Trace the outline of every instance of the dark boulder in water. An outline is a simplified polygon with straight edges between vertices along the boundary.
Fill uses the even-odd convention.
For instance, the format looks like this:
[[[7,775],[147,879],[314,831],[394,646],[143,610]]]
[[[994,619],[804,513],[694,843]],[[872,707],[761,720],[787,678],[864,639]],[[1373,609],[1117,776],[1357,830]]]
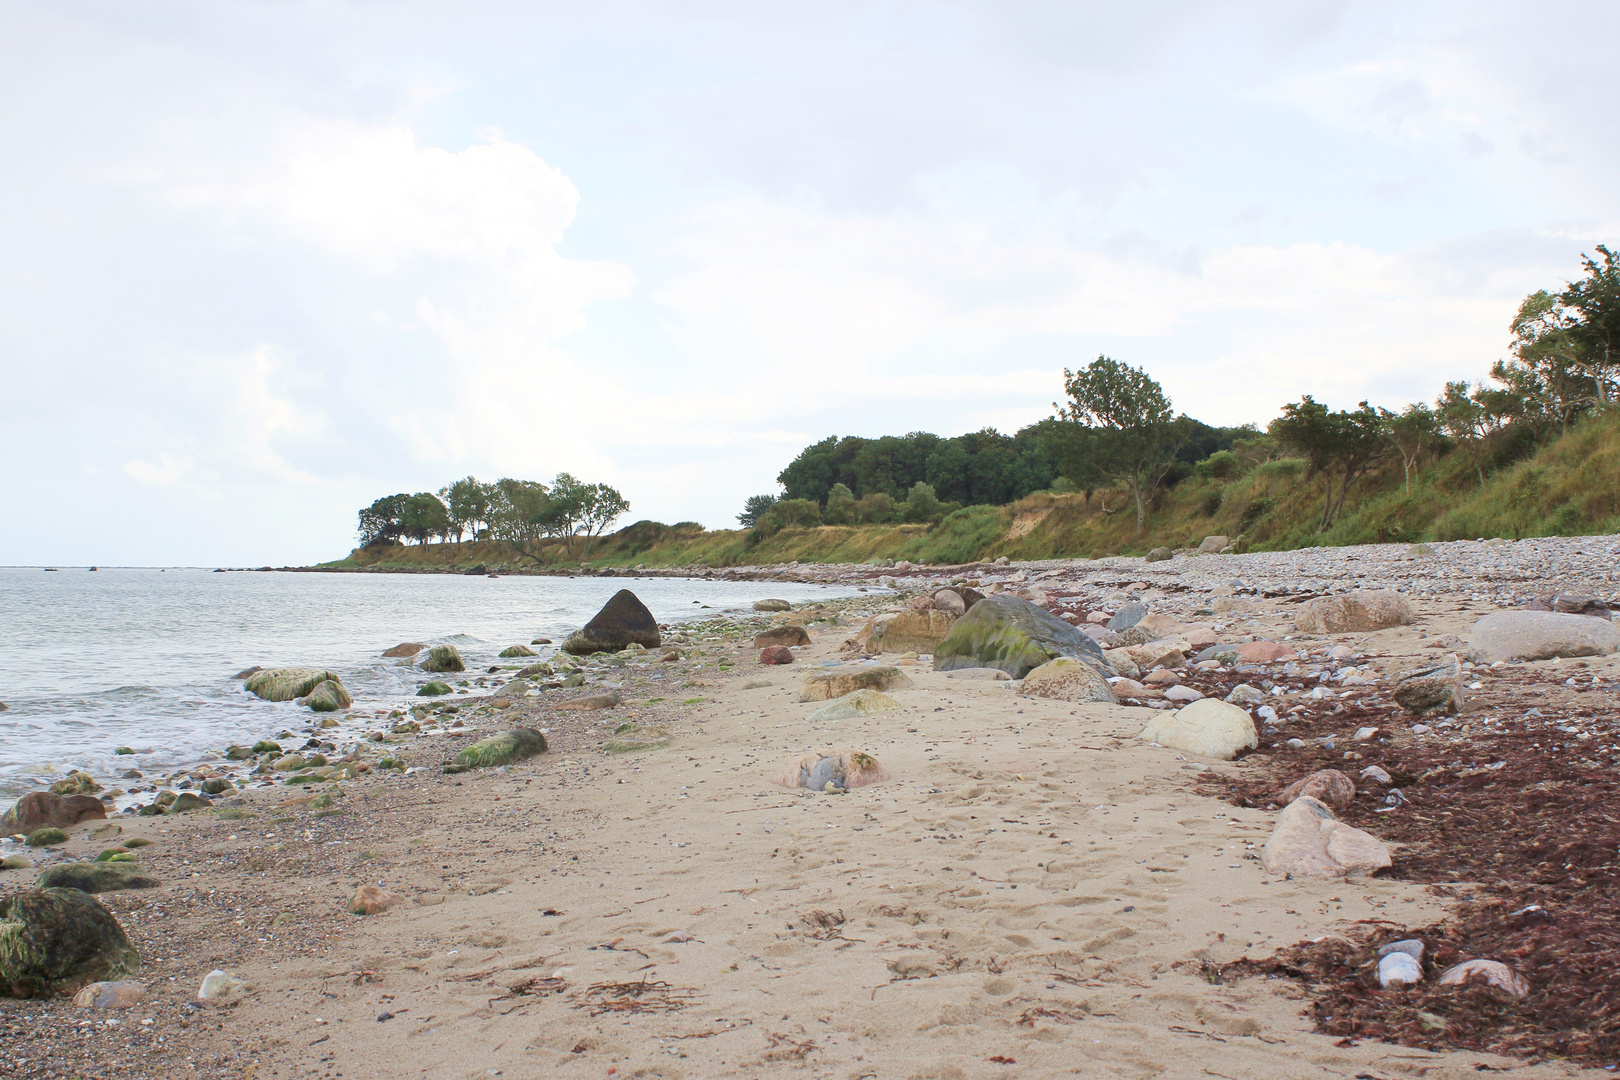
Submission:
[[[561,647],[564,652],[574,655],[582,655],[599,652],[617,652],[634,643],[649,649],[660,647],[661,643],[657,621],[634,593],[628,590],[619,590],[584,628],[569,635]]]

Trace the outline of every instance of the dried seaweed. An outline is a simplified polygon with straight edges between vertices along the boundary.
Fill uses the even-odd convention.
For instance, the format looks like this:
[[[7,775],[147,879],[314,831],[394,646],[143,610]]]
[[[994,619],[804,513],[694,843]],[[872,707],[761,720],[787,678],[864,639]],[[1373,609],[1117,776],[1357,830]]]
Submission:
[[[663,1013],[678,1011],[693,1003],[700,996],[695,988],[677,987],[663,981],[654,981],[648,976],[639,982],[605,983],[594,984],[586,989],[574,1004],[575,1008],[588,1009],[592,1017],[606,1014]]]
[[[1438,734],[1419,739],[1409,732],[1414,719],[1382,703],[1314,702],[1230,774],[1201,773],[1203,789],[1242,806],[1272,807],[1281,788],[1316,769],[1338,768],[1356,777],[1368,764],[1383,767],[1402,796],[1392,808],[1387,788],[1369,781],[1340,818],[1402,847],[1388,876],[1428,884],[1432,893],[1458,901],[1452,916],[1426,927],[1366,926],[1355,940],[1333,939],[1293,946],[1263,960],[1227,965],[1205,977],[1257,974],[1295,979],[1311,988],[1310,1014],[1319,1031],[1347,1040],[1376,1039],[1432,1049],[1463,1048],[1612,1066],[1620,1060],[1620,814],[1615,717],[1589,708],[1561,707],[1525,674],[1491,680],[1482,711],[1467,714]],[[1486,986],[1440,988],[1430,980],[1409,989],[1380,990],[1375,974],[1377,945],[1402,938],[1420,938],[1428,945],[1424,963],[1431,972],[1475,956],[1501,960],[1528,980],[1533,991],[1521,1001]],[[1357,743],[1345,737],[1362,726],[1380,727],[1379,738]],[[1275,746],[1289,737],[1306,741],[1301,749]],[[1339,735],[1330,748],[1320,740]]]

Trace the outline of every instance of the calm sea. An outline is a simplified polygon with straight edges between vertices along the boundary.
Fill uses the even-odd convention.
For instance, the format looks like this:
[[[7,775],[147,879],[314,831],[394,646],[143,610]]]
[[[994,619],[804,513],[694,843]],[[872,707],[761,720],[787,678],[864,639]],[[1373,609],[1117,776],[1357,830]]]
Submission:
[[[621,587],[633,590],[662,623],[676,623],[743,609],[768,596],[797,601],[846,596],[855,590],[830,586],[691,580],[230,572],[79,568],[0,568],[0,701],[10,707],[0,714],[0,796],[15,796],[80,767],[103,779],[134,766],[151,775],[208,759],[224,746],[307,726],[311,714],[289,703],[268,703],[245,693],[231,675],[249,666],[313,666],[338,671],[355,699],[355,731],[375,728],[374,710],[396,707],[409,699],[426,676],[379,654],[400,641],[456,643],[472,671],[494,663],[501,648],[545,636],[557,641],[584,623]],[[137,749],[135,757],[114,755],[120,745]]]

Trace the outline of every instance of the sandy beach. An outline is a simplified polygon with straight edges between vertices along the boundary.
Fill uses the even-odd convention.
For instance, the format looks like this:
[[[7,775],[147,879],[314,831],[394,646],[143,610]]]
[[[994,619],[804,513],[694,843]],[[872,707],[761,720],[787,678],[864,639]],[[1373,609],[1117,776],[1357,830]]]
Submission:
[[[463,714],[465,726],[387,744],[420,769],[347,780],[334,807],[311,809],[314,789],[252,788],[214,810],[80,825],[61,852],[87,858],[117,839],[150,838],[140,857],[162,887],[102,895],[142,953],[146,999],[116,1014],[55,1001],[0,1001],[6,1072],[16,1076],[647,1077],[815,1076],[832,1078],[1466,1076],[1498,1069],[1540,1078],[1583,1071],[1563,1062],[1336,1038],[1313,1031],[1305,987],[1287,978],[1211,978],[1232,963],[1373,925],[1426,926],[1446,918],[1456,897],[1399,875],[1403,848],[1393,843],[1396,876],[1292,880],[1263,873],[1259,856],[1278,811],[1216,797],[1220,781],[1279,767],[1287,731],[1236,762],[1213,761],[1137,740],[1153,704],[1081,704],[1022,695],[1014,682],[959,678],[895,656],[911,685],[890,691],[900,709],[812,725],[799,691],[803,675],[843,656],[866,611],[851,610],[839,623],[816,622],[792,665],[762,666],[750,638],[766,617],[690,634],[696,652],[662,669],[679,689],[650,692],[635,679],[659,663],[655,654],[626,664],[622,705],[596,712],[556,711],[557,693]],[[1415,622],[1385,630],[1301,638],[1286,598],[1227,588],[1216,609],[1221,636],[1285,640],[1303,653],[1343,643],[1380,678],[1434,658],[1431,639],[1462,634],[1497,603],[1466,580],[1417,598]],[[1214,565],[1183,559],[1113,568],[1059,566],[1045,587],[1083,607],[1134,597],[1190,623],[1212,602],[1209,585],[1165,589],[1163,571]],[[1523,664],[1472,693],[1464,717],[1508,700],[1613,711],[1620,664],[1614,655],[1582,661],[1580,687],[1564,684],[1570,661]],[[827,748],[871,753],[893,779],[837,795],[780,787],[771,780],[796,755]],[[546,729],[552,750],[518,765],[447,775],[434,766],[478,735],[519,725]],[[248,992],[227,1008],[196,1004],[198,982],[215,967],[246,979]],[[669,731],[666,747],[609,755],[603,741],[628,721]],[[360,885],[379,885],[399,897],[385,912],[356,918],[347,903]],[[1024,588],[1042,568],[980,568],[972,580]],[[1216,578],[1264,569],[1267,559],[1223,555]],[[1388,731],[1391,753],[1422,738],[1404,725]],[[0,872],[6,891],[28,887],[32,871]],[[898,583],[925,592],[935,580]]]

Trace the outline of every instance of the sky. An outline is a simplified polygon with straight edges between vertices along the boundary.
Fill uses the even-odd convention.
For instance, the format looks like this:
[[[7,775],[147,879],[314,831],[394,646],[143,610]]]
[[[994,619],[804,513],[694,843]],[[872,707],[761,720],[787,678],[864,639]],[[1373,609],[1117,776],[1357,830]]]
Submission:
[[[1181,410],[1211,424],[1265,423],[1304,393],[1338,407],[1431,399],[1448,379],[1478,379],[1507,351],[1507,324],[1525,294],[1579,276],[1581,253],[1620,240],[1620,4],[1588,2],[941,2],[599,0],[595,3],[0,0],[0,508],[0,565],[282,565],[338,558],[355,544],[355,511],[382,494],[437,489],[460,477],[549,479],[561,470],[618,487],[639,518],[723,526],[806,445],[827,436],[1015,430],[1052,414],[1064,372],[1103,353],[1151,372]]]

